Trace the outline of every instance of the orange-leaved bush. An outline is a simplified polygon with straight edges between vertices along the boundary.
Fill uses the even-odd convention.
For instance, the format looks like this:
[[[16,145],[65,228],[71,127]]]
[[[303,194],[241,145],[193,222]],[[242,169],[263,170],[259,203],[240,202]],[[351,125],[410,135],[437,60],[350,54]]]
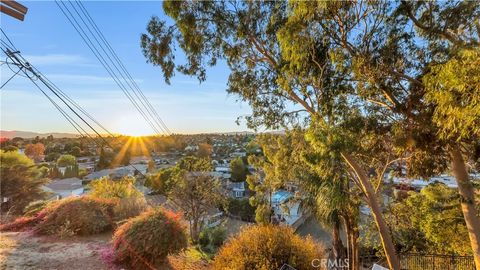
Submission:
[[[267,225],[258,225],[244,228],[238,235],[228,241],[221,249],[215,258],[213,265],[213,269],[223,270],[226,269],[255,269],[259,270],[280,269],[285,263],[297,269],[312,269],[312,260],[325,258],[324,248],[316,243],[310,238],[303,238],[295,234],[291,228],[283,226]]]
[[[152,268],[157,269],[161,269],[165,262],[168,255],[177,253],[186,248],[188,243],[185,228],[180,219],[180,216],[171,212],[160,209],[154,209],[145,212],[137,217],[131,219],[117,229],[113,238],[114,245],[115,261],[126,264],[135,269],[147,269]]]
[[[115,203],[110,200],[95,198],[88,196],[82,196],[63,199],[59,201],[49,205],[38,214],[44,215],[43,219],[38,223],[35,229],[39,234],[59,234],[68,231],[73,235],[90,235],[103,232],[112,228],[113,224],[113,210]]]

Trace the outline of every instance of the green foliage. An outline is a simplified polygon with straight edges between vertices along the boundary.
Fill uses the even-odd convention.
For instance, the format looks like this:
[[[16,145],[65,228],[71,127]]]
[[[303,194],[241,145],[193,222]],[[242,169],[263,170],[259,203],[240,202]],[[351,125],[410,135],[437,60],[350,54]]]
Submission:
[[[243,161],[241,157],[237,157],[230,162],[231,173],[231,177],[233,182],[242,182],[246,180],[248,170]]]
[[[463,50],[456,56],[445,63],[432,65],[429,73],[423,79],[425,86],[427,100],[435,104],[434,121],[440,128],[442,137],[458,140],[471,138],[473,136],[479,136],[480,130],[480,48],[470,50]]]
[[[292,229],[287,227],[270,225],[266,226],[251,226],[243,229],[236,237],[232,238],[221,248],[214,261],[213,265],[213,269],[260,269],[264,270],[271,269],[280,269],[285,263],[297,269],[310,269],[312,260],[316,258],[322,258],[326,255],[322,247],[318,246],[311,238],[303,239],[294,233]]]
[[[397,242],[402,248],[404,252],[425,252],[429,253],[466,255],[471,254],[471,250],[468,239],[468,234],[459,200],[459,196],[456,190],[452,189],[441,183],[437,183],[426,186],[420,193],[410,192],[407,198],[391,205],[391,211],[386,218],[391,224]]]
[[[6,152],[14,152],[18,151],[18,148],[12,145],[8,145],[10,146],[3,147],[2,150]]]
[[[116,221],[121,221],[138,215],[145,211],[148,207],[147,203],[142,192],[139,191],[135,186],[135,178],[131,177],[125,177],[119,180],[111,180],[107,177],[106,177],[93,181],[88,185],[91,189],[90,196],[103,199],[110,199],[114,201],[115,205],[113,209],[114,217]]]
[[[131,177],[125,177],[119,180],[112,180],[108,177],[104,177],[93,181],[88,185],[91,189],[90,195],[94,197],[108,199],[118,199],[127,198],[142,197],[143,195],[135,186],[135,178]]]
[[[179,171],[177,167],[173,167],[169,168],[163,169],[160,170],[154,174],[148,175],[147,178],[145,185],[150,188],[154,191],[159,193],[165,195],[171,190],[174,185],[176,181],[176,175],[177,175]]]
[[[0,165],[2,168],[5,167],[11,167],[17,165],[22,165],[27,167],[29,166],[33,166],[34,164],[33,160],[27,157],[27,156],[17,152],[6,152],[2,150],[0,150]]]
[[[195,157],[193,156],[187,156],[179,161],[176,166],[159,170],[159,171],[154,174],[147,176],[147,179],[145,185],[153,190],[162,194],[167,195],[175,185],[179,179],[184,177],[185,173],[190,172],[207,172],[212,170],[213,168],[209,159]]]
[[[229,213],[235,216],[239,216],[242,220],[251,222],[255,220],[255,212],[256,208],[251,205],[248,199],[241,199],[229,198],[226,210]]]
[[[70,154],[76,157],[82,156],[81,155],[81,148],[77,146],[75,146],[70,150]]]
[[[34,165],[33,161],[24,155],[17,152],[5,152],[1,149],[0,154],[0,171],[2,188],[1,192],[3,197],[8,198],[7,202],[1,202],[2,210],[8,210],[14,213],[22,213],[24,209],[30,202],[44,198],[45,193],[41,188],[49,179],[44,178],[41,170]]]
[[[45,216],[36,227],[35,230],[41,234],[56,234],[61,233],[66,234],[66,231],[70,231],[74,234],[79,235],[90,235],[100,233],[108,230],[112,228],[114,202],[108,200],[95,198],[88,196],[84,196],[80,197],[76,197],[63,199],[50,205],[41,212],[45,211]]]
[[[62,167],[64,167],[73,166],[77,164],[76,157],[72,155],[63,155],[59,157],[57,161],[57,166]]]
[[[190,172],[205,172],[212,171],[213,168],[210,159],[204,158],[200,158],[192,156],[187,156],[179,161],[176,166],[178,169],[183,170]]]
[[[113,239],[116,260],[120,262],[125,263],[134,269],[142,269],[154,267],[158,269],[163,269],[163,265],[168,255],[177,253],[186,248],[188,243],[185,228],[182,224],[178,215],[158,209],[146,212],[135,218],[131,219],[116,230]]]
[[[215,252],[219,247],[223,245],[223,244],[226,239],[226,234],[227,232],[225,227],[221,226],[216,226],[218,227],[211,228],[207,228],[202,230],[199,236],[199,243],[203,250],[207,250]]]

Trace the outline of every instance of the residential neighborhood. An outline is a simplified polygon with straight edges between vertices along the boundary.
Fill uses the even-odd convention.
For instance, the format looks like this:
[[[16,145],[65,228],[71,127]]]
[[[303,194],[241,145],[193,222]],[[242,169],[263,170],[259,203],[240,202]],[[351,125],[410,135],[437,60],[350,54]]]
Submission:
[[[211,1],[166,0],[158,1],[27,1],[1,0],[0,11],[0,269],[159,270],[444,270],[480,270],[480,1],[447,1]]]

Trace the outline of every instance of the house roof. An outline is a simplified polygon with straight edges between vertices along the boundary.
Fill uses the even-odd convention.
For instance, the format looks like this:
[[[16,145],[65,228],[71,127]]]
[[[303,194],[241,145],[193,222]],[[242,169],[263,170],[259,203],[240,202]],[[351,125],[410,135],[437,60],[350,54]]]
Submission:
[[[45,187],[46,187],[54,191],[71,190],[73,190],[78,189],[83,187],[81,179],[74,177],[72,178],[68,178],[59,180],[55,180],[45,185]]]

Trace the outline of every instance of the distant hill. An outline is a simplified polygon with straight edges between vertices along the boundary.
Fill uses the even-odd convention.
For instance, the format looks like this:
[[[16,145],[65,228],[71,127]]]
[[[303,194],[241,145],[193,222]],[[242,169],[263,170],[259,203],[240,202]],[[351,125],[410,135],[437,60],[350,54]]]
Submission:
[[[71,133],[63,133],[55,132],[45,133],[41,133],[26,131],[10,131],[0,130],[0,138],[6,138],[10,139],[15,137],[28,138],[34,138],[37,136],[42,137],[46,137],[50,135],[53,135],[53,137],[58,138],[75,138],[79,136],[79,135]]]

